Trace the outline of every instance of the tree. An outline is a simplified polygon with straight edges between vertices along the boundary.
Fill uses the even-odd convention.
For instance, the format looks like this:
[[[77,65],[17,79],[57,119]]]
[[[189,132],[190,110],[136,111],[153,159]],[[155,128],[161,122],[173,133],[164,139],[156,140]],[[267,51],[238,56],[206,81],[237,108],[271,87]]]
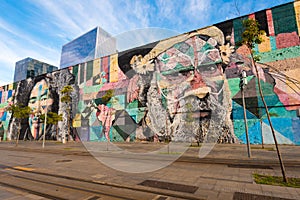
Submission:
[[[21,124],[21,120],[24,119],[28,118],[31,111],[30,107],[22,105],[23,104],[13,104],[5,109],[7,110],[5,111],[11,112],[14,118],[18,119],[17,124],[18,131],[16,141],[16,146],[18,146],[19,136],[20,136]]]
[[[56,138],[58,134],[58,128],[57,126],[58,122],[63,120],[62,114],[58,114],[53,112],[48,112],[47,115],[47,119],[46,123],[49,124],[53,125],[55,126],[56,134]],[[42,114],[40,117],[42,122],[44,122],[45,118],[45,114]]]
[[[69,85],[67,85],[62,88],[61,93],[63,96],[61,98],[61,102],[66,104],[67,108],[66,107],[67,115],[67,122],[68,130],[67,134],[68,136],[67,135],[68,139],[70,135],[71,117],[70,113],[71,111],[71,105],[72,99],[71,94],[73,91],[73,87]]]
[[[258,81],[258,86],[260,95],[266,111],[267,116],[270,126],[273,137],[277,152],[278,157],[280,164],[284,182],[288,182],[285,171],[284,165],[282,160],[280,151],[278,145],[275,133],[270,116],[270,114],[268,110],[268,107],[265,101],[260,82],[260,77],[256,63],[258,60],[259,62],[259,57],[254,55],[254,53],[253,49],[255,44],[259,44],[263,42],[262,36],[266,33],[258,28],[260,27],[259,23],[256,20],[252,19],[245,19],[247,20],[243,20],[243,24],[244,30],[242,34],[242,40],[237,44],[240,45],[245,45],[248,49],[250,53],[250,55],[251,65],[254,67]]]

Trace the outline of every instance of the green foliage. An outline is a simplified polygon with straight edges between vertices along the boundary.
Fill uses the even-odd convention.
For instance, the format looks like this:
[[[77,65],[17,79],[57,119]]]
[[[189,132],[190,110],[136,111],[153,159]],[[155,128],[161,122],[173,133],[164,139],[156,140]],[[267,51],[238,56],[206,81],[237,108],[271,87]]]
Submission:
[[[258,22],[256,20],[252,19],[243,20],[244,33],[243,31],[242,35],[242,40],[238,42],[237,43],[238,46],[245,45],[250,49],[253,49],[255,44],[260,44],[263,42],[262,35],[263,35],[266,33],[262,30],[260,30],[260,26]]]
[[[66,103],[70,103],[71,101],[71,97],[68,95],[63,96],[61,98],[61,102]]]
[[[30,113],[31,113],[31,111],[30,107],[22,105],[23,104],[14,104],[6,108],[6,111],[13,113],[13,116],[18,119],[23,119],[28,118]]]
[[[260,55],[254,55],[253,58],[255,62],[256,62],[260,61],[261,57]]]
[[[61,89],[61,93],[64,95],[61,97],[61,102],[66,103],[70,103],[72,99],[71,98],[71,94],[73,91],[73,87],[68,85],[64,86],[62,90]]]
[[[69,94],[73,91],[73,87],[69,85],[66,85],[66,87],[65,85],[61,91],[62,94]]]
[[[63,120],[62,114],[59,114],[59,115],[56,113],[52,112],[48,112],[47,115],[47,124],[51,124],[56,125],[58,122]],[[45,114],[42,114],[40,117],[41,121],[44,122],[45,116]]]
[[[262,175],[258,174],[254,173],[256,174],[253,174],[254,180],[256,183],[261,184],[273,185],[282,186],[291,187],[300,188],[300,178],[288,178],[289,182],[283,182],[282,177],[266,175]]]

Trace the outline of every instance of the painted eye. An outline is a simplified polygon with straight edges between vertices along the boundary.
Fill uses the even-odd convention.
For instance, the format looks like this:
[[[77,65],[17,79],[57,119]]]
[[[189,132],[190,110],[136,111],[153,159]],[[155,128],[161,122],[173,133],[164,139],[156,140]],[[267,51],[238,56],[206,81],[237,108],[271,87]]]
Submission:
[[[206,66],[200,66],[199,70],[202,72],[207,73],[215,73],[217,70],[217,66],[215,65],[208,65]]]
[[[193,71],[189,70],[183,70],[185,71],[180,71],[179,74],[181,74],[183,76],[191,76],[193,73]]]
[[[30,99],[29,102],[30,104],[34,104],[36,101],[36,99]]]

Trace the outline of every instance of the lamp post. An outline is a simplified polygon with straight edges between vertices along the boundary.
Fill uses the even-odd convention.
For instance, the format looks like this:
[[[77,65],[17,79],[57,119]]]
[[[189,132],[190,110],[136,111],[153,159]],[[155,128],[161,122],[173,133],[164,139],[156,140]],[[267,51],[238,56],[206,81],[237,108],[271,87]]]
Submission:
[[[240,75],[240,85],[242,96],[243,110],[244,116],[245,128],[247,144],[247,150],[249,159],[251,157],[250,144],[248,130],[247,120],[245,104],[245,100],[244,91],[245,87],[247,84],[247,78],[246,80],[247,76],[246,71],[243,70]]]
[[[49,87],[47,90],[46,104],[45,117],[44,122],[44,126],[43,141],[42,146],[44,149],[45,145],[45,136],[46,132],[47,118],[48,104],[49,91]]]

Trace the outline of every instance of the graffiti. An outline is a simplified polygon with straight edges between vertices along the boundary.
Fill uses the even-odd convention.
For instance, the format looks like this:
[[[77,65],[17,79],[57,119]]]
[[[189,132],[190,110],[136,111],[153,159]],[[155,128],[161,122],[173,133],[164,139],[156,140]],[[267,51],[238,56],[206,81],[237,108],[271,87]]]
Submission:
[[[5,111],[6,107],[13,103],[18,103],[29,106],[32,112],[29,118],[22,121],[20,139],[39,140],[44,130],[43,124],[39,118],[46,110],[64,115],[63,121],[58,124],[59,129],[58,134],[50,124],[46,128],[46,138],[60,140],[67,135],[67,105],[60,103],[60,90],[66,85],[71,85],[74,89],[72,96],[72,139],[84,141],[108,141],[112,142],[135,141],[145,141],[162,142],[166,141],[213,142],[225,143],[246,142],[244,124],[241,94],[239,86],[241,69],[246,71],[248,84],[245,89],[246,105],[250,139],[250,143],[273,143],[271,134],[265,111],[258,92],[256,73],[252,66],[248,57],[249,53],[243,46],[238,48],[234,45],[240,40],[242,29],[241,23],[242,19],[249,17],[257,19],[265,33],[263,42],[254,48],[254,54],[261,57],[258,67],[265,98],[270,109],[271,117],[278,139],[279,143],[300,145],[300,136],[298,132],[300,125],[300,120],[295,112],[300,108],[300,89],[299,21],[296,14],[300,12],[300,2],[293,2],[274,8],[258,12],[244,17],[226,21],[215,25],[176,36],[171,38],[68,67],[68,68],[0,87],[0,138],[5,139],[16,139],[16,119],[9,113]]]
[[[28,119],[25,119],[21,121],[20,139],[29,140],[40,140],[45,130],[46,130],[46,139],[59,139],[67,132],[66,127],[67,122],[65,121],[61,122],[59,126],[60,127],[60,131],[58,135],[56,135],[56,131],[52,125],[48,125],[44,128],[44,124],[39,117],[47,112],[61,113],[66,116],[66,108],[60,105],[60,91],[64,85],[72,84],[73,75],[67,70],[62,70],[58,71],[39,76],[18,82],[14,87],[15,87],[11,96],[11,103],[30,106],[31,113]],[[16,124],[16,120],[13,116],[7,117],[9,113],[4,110],[10,104],[6,102],[3,106],[3,117],[6,116],[5,122],[8,124],[6,130],[8,130],[6,137],[9,139],[15,139],[18,128]],[[74,101],[77,99],[74,97]],[[76,103],[73,105],[76,106]]]
[[[129,62],[134,74],[130,81],[126,99],[129,103],[137,100],[142,106],[145,111],[144,116],[141,120],[143,132],[138,139],[155,140],[162,141],[166,140],[177,141],[192,141],[203,142],[209,128],[217,130],[223,130],[225,131],[215,132],[215,136],[210,135],[210,140],[222,142],[235,142],[235,137],[229,130],[231,126],[231,121],[227,119],[229,107],[225,105],[227,100],[225,100],[223,68],[227,67],[224,61],[222,64],[221,52],[219,46],[223,45],[224,41],[222,33],[216,27],[211,27],[210,30],[201,31],[201,30],[180,36],[172,40],[158,43],[145,55],[134,55]],[[211,118],[212,113],[218,112],[218,117]],[[210,32],[214,37],[202,34]],[[119,59],[119,63],[124,63],[122,59],[124,55]],[[230,59],[227,57],[226,63]]]

